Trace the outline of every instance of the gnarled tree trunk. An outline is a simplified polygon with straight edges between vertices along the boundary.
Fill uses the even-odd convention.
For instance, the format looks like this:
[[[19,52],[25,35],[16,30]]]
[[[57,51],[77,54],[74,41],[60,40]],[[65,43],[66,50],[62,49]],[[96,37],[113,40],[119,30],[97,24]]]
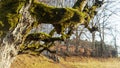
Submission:
[[[75,4],[73,8],[57,8],[50,6],[48,6],[42,3],[38,2],[36,1],[38,0],[1,0],[0,3],[0,38],[2,38],[1,47],[1,59],[0,68],[10,68],[10,66],[13,60],[18,53],[19,47],[19,46],[24,44],[27,41],[36,41],[43,40],[45,43],[52,42],[55,40],[63,40],[69,38],[69,37],[67,36],[72,34],[72,30],[80,24],[89,25],[85,23],[88,22],[94,17],[96,9],[100,7],[99,4],[100,3],[95,3],[92,8],[88,8],[89,11],[87,11],[87,9],[86,5],[88,0],[78,0]],[[62,35],[62,38],[53,38],[51,34],[47,35],[46,34],[42,35],[38,33],[36,34],[29,34],[32,28],[36,27],[38,25],[42,23],[49,23],[54,25],[52,26],[56,27],[54,29],[57,33]],[[70,30],[65,35],[65,31],[68,27]],[[87,12],[91,11],[93,15],[88,16],[89,13]],[[55,39],[53,40],[51,42],[51,39]],[[46,49],[48,48],[43,48]],[[97,1],[99,0],[95,0]],[[91,16],[91,18],[89,17]],[[49,45],[48,47],[50,47]]]

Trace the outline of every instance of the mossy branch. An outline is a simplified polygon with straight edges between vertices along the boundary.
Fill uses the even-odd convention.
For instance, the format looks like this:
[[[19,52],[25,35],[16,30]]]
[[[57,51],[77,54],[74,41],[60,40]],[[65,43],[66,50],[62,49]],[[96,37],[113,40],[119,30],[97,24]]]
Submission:
[[[57,8],[50,6],[46,6],[48,5],[39,2],[39,3],[34,2],[31,7],[29,11],[30,11],[30,12],[33,17],[34,18],[35,18],[38,23],[44,23],[57,24],[61,24],[68,23],[72,22],[77,23],[79,22],[80,24],[83,20],[81,19],[84,19],[84,13],[81,12],[75,9],[69,8]]]
[[[60,37],[53,37],[48,34],[44,33],[40,32],[42,33],[34,33],[30,34],[27,36],[25,41],[27,42],[30,41],[30,42],[33,41],[40,41],[49,42],[53,42],[58,40],[62,41],[64,40]]]
[[[74,4],[73,8],[79,10],[79,11],[83,11],[85,6],[86,6],[86,5],[88,1],[89,0],[79,0]]]

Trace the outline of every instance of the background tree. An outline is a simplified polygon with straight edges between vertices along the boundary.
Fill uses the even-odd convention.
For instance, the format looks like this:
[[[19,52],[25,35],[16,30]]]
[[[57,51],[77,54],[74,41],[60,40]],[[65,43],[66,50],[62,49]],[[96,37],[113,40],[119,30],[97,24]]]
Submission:
[[[118,52],[117,39],[118,33],[116,32],[120,32],[116,30],[116,24],[114,28],[115,29],[111,29],[111,32],[112,38],[113,36],[115,50],[113,50],[115,54],[115,57],[118,57]],[[112,26],[111,28],[113,28]]]

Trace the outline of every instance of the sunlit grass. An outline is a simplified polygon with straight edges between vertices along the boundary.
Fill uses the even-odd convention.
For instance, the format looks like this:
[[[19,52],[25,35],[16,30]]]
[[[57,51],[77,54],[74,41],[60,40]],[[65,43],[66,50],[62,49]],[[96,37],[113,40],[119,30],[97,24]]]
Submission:
[[[120,58],[107,58],[109,59],[101,58],[83,58],[75,57],[71,57],[73,58],[68,58],[68,62],[65,62],[65,64],[68,64],[72,66],[72,68],[120,68]],[[71,61],[69,61],[69,59],[74,59]]]
[[[11,67],[12,68],[120,68],[120,58],[109,58],[107,59],[103,58],[105,59],[101,58],[93,58],[79,57],[67,57],[66,60],[66,62],[63,58],[59,57],[60,61],[60,63],[56,63],[49,59],[43,56],[39,56],[38,58],[38,56],[24,55],[20,55],[18,56],[17,57],[17,58],[13,63]]]

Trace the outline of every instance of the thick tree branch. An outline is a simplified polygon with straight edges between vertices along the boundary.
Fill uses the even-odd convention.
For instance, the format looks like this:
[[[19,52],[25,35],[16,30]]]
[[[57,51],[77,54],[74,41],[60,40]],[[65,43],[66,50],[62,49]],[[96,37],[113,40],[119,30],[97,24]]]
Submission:
[[[63,41],[63,39],[59,37],[53,37],[48,34],[42,33],[34,33],[30,34],[27,36],[25,41],[27,42],[28,41],[39,41],[50,42],[59,41],[57,40]]]
[[[78,11],[83,11],[85,6],[86,6],[86,5],[88,1],[89,0],[78,0],[73,7],[74,8],[80,10]]]
[[[75,9],[69,8],[57,8],[50,6],[48,6],[42,3],[38,3],[34,2],[31,7],[30,10],[30,12],[34,18],[35,18],[37,22],[42,23],[58,24],[70,23],[71,22],[78,23],[79,21],[79,23],[83,22],[84,17],[84,13],[81,12]]]

